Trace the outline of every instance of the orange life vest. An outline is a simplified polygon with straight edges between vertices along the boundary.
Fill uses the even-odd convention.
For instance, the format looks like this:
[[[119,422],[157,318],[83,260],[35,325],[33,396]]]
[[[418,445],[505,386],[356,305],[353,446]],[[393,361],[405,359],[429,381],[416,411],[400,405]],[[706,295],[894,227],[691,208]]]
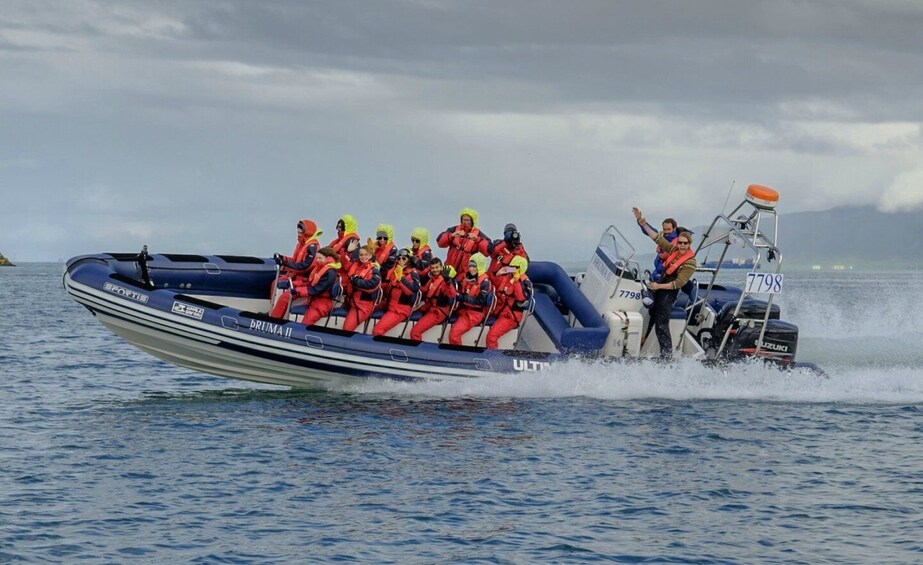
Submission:
[[[680,266],[689,260],[694,257],[695,253],[691,250],[691,245],[682,255],[678,249],[674,250],[663,262],[664,266],[664,271],[666,275],[673,275]]]

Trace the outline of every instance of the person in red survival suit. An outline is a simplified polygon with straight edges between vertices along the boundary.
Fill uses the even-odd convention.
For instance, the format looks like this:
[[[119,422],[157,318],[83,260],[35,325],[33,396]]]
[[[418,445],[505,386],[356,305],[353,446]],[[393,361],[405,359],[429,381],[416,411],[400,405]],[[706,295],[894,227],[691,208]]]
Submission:
[[[297,225],[298,241],[291,257],[277,253],[273,255],[276,264],[280,266],[280,275],[274,284],[277,289],[284,290],[291,288],[292,284],[305,284],[315,260],[316,253],[320,246],[318,238],[322,233],[313,221],[306,219],[301,219]],[[291,294],[287,292],[273,293],[276,300],[269,314],[274,317],[283,317],[287,311],[291,298]]]
[[[521,256],[512,257],[510,265],[501,269],[496,278],[496,284],[497,316],[486,337],[486,346],[490,349],[498,348],[500,338],[511,330],[518,327],[521,322],[531,294],[531,284],[525,274],[528,267],[528,261]]]
[[[411,258],[411,263],[420,275],[422,285],[428,281],[430,265],[433,258],[432,250],[428,244],[429,238],[429,233],[426,228],[419,227],[412,229],[411,236],[411,250],[413,254]]]
[[[341,217],[336,224],[337,236],[329,245],[337,254],[337,258],[341,264],[358,260],[358,251],[360,244],[360,240],[357,231],[357,223],[355,219],[352,215],[346,214]]]
[[[394,243],[394,229],[392,225],[386,224],[379,224],[376,229],[376,237],[374,241],[369,238],[368,243],[374,254],[375,260],[378,264],[383,281],[387,281],[391,270],[393,269],[397,262],[398,250]]]
[[[373,332],[373,336],[382,336],[399,323],[408,319],[411,313],[420,284],[419,275],[410,263],[411,251],[405,248],[398,253],[397,263],[389,275],[389,283],[390,292],[386,311],[375,326]]]
[[[454,269],[450,267],[444,267],[440,258],[431,258],[429,265],[429,280],[421,287],[424,302],[420,309],[424,313],[411,330],[410,339],[418,341],[422,341],[425,332],[438,324],[444,323],[448,317],[457,295]]]
[[[459,291],[456,299],[459,303],[457,311],[458,316],[449,333],[449,342],[453,345],[462,345],[462,338],[467,331],[482,322],[487,312],[487,304],[488,296],[492,290],[492,285],[486,273],[486,257],[480,253],[476,253],[470,258],[465,276],[461,281]]]
[[[339,285],[339,276],[337,271],[340,267],[337,252],[329,246],[320,249],[310,276],[306,285],[297,285],[290,288],[289,292],[293,297],[303,297],[308,299],[308,309],[301,323],[307,326],[313,325],[321,318],[329,315],[333,307],[333,296]]]
[[[441,248],[448,248],[447,256],[445,262],[445,266],[451,266],[456,270],[458,278],[463,278],[467,270],[468,262],[473,253],[487,254],[490,239],[477,228],[478,215],[475,210],[466,207],[460,211],[460,221],[458,225],[449,227],[437,237],[437,245]]]
[[[515,224],[509,223],[504,228],[504,235],[502,240],[495,240],[489,245],[488,249],[491,260],[490,266],[488,270],[488,274],[495,287],[499,287],[499,281],[498,272],[502,269],[509,266],[514,257],[523,257],[528,263],[529,257],[521,242],[521,235]]]
[[[348,293],[350,305],[342,328],[347,331],[355,331],[358,326],[368,320],[374,310],[375,302],[381,290],[381,278],[378,266],[373,259],[373,253],[369,245],[360,247],[358,254],[358,261],[350,263],[347,272],[350,292]]]

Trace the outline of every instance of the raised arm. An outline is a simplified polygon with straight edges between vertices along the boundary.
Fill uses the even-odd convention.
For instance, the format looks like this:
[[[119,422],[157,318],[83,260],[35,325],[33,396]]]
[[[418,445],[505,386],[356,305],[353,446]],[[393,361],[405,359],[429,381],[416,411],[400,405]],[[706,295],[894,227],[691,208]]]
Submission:
[[[642,229],[651,239],[656,240],[658,232],[651,227],[647,222],[639,208],[633,206],[632,211],[639,225]]]

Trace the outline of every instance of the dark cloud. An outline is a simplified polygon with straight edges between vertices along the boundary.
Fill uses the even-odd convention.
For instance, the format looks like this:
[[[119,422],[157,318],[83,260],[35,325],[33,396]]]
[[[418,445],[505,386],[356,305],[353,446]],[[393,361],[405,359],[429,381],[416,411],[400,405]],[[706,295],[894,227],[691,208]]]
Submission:
[[[27,255],[48,259],[125,244],[129,249],[144,243],[174,250],[266,253],[289,244],[288,221],[309,211],[325,226],[345,211],[355,213],[365,227],[389,220],[403,233],[421,222],[434,230],[449,224],[461,206],[480,206],[488,233],[513,220],[535,240],[540,255],[567,256],[638,203],[665,215],[708,216],[734,179],[780,184],[791,210],[824,206],[833,196],[856,203],[874,203],[894,183],[886,206],[915,200],[912,181],[921,160],[923,101],[923,4],[913,1],[618,2],[486,1],[321,2],[181,1],[52,2],[13,0],[0,13],[0,187],[4,200],[0,246],[19,245]]]

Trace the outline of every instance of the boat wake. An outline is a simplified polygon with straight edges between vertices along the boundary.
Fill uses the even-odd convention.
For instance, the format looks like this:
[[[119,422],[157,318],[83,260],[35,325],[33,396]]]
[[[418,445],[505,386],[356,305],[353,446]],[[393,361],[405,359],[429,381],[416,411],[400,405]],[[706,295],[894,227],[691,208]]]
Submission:
[[[609,400],[665,399],[670,400],[750,400],[774,402],[907,404],[923,402],[923,370],[919,366],[845,369],[823,375],[803,368],[787,372],[756,362],[732,365],[724,368],[709,367],[692,360],[682,360],[668,366],[652,362],[625,364],[611,364],[571,361],[545,371],[512,375],[493,375],[468,381],[412,382],[381,380],[335,389],[341,392],[443,398],[465,397],[484,398],[510,397],[517,398],[556,398],[579,397]]]

